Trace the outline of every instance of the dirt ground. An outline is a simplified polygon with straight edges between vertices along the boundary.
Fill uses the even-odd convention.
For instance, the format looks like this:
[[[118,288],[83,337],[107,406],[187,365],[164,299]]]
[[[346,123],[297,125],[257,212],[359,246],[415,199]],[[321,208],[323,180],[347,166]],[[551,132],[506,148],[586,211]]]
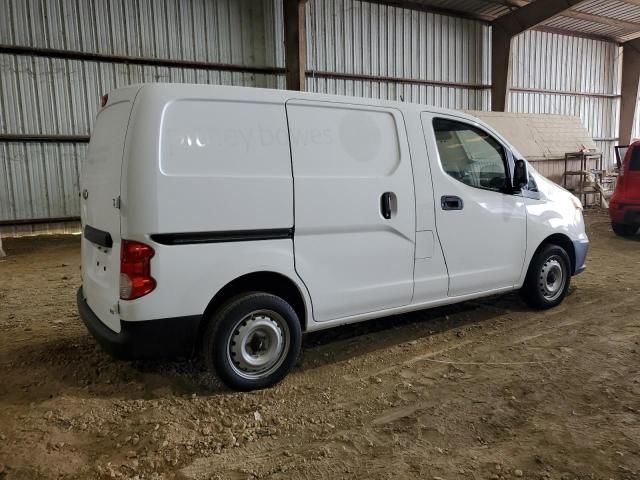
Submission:
[[[6,239],[7,256],[0,264],[0,479],[78,478],[189,479],[389,479],[640,479],[640,239],[615,238],[602,211],[587,216],[592,247],[586,272],[573,279],[570,295],[559,308],[541,313],[528,310],[516,294],[385,319],[306,336],[301,362],[285,381],[273,389],[246,394],[233,393],[211,382],[198,361],[125,363],[114,361],[98,348],[81,323],[75,308],[75,292],[79,282],[79,237]]]

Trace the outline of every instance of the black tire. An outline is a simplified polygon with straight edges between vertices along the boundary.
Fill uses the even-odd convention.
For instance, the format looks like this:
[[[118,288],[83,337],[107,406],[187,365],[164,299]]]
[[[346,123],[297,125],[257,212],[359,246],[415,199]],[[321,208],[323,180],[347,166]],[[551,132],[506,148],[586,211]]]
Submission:
[[[563,300],[569,288],[572,272],[570,259],[566,251],[560,246],[549,244],[543,246],[533,258],[530,264],[524,284],[521,290],[522,297],[529,306],[535,309],[542,310],[552,308],[560,304]],[[556,285],[559,270],[561,273],[560,284]]]
[[[631,236],[635,234],[638,230],[638,225],[633,225],[616,223],[612,222],[612,229],[615,234],[619,236]]]
[[[213,315],[205,331],[203,341],[203,357],[210,373],[217,376],[231,389],[246,391],[261,389],[272,386],[282,380],[295,365],[300,351],[302,334],[299,318],[293,308],[284,300],[277,296],[262,292],[249,292],[233,298],[219,308]],[[250,365],[254,361],[261,361],[272,358],[276,359],[271,367]]]

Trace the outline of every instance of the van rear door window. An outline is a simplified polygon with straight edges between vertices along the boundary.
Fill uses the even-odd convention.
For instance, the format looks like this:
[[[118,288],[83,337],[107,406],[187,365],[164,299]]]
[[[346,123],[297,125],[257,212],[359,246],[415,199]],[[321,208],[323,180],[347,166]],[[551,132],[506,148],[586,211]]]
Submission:
[[[162,125],[162,145],[161,165],[164,175],[229,176],[290,176],[290,158],[285,110],[283,104],[198,100],[180,100],[170,103],[164,111]]]

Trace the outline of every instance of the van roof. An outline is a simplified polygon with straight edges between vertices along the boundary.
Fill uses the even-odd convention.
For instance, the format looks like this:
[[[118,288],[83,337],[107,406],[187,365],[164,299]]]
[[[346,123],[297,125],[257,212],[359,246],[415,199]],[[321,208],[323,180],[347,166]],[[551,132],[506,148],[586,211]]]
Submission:
[[[143,98],[153,98],[153,92],[161,93],[165,99],[172,96],[181,97],[188,97],[197,96],[204,99],[213,99],[256,100],[271,100],[275,102],[284,102],[294,99],[301,99],[321,101],[344,102],[346,101],[351,104],[372,106],[389,107],[405,111],[440,113],[452,115],[465,118],[474,122],[482,122],[477,118],[463,111],[436,107],[431,105],[385,100],[366,97],[360,97],[340,95],[254,87],[177,83],[144,83],[127,86],[122,88],[139,88],[152,95],[144,95]]]

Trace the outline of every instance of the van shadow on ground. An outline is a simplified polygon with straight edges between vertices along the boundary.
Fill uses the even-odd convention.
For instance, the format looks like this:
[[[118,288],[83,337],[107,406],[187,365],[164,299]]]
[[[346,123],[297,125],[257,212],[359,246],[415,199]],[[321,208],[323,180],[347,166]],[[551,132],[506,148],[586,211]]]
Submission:
[[[209,395],[224,394],[228,390],[215,379],[211,379],[201,361],[197,358],[187,359],[126,362],[114,360],[97,346],[94,340],[86,334],[72,337],[54,338],[41,337],[40,341],[0,356],[0,374],[5,380],[0,387],[0,398],[10,402],[40,401],[72,393],[83,398],[131,398],[147,399],[164,397],[168,395]],[[459,337],[465,334],[461,330],[475,323],[481,329],[484,323],[499,317],[528,310],[516,293],[384,318],[308,334],[304,337],[301,358],[293,372],[309,370],[355,358],[411,341],[448,332]]]
[[[517,293],[513,293],[452,305],[422,310],[406,314],[391,316],[307,334],[304,339],[302,354],[303,359],[301,368],[315,368],[331,363],[344,361],[382,349],[429,336],[451,331],[463,336],[463,332],[455,332],[476,322],[481,328],[483,323],[503,315],[525,311],[528,310]]]

